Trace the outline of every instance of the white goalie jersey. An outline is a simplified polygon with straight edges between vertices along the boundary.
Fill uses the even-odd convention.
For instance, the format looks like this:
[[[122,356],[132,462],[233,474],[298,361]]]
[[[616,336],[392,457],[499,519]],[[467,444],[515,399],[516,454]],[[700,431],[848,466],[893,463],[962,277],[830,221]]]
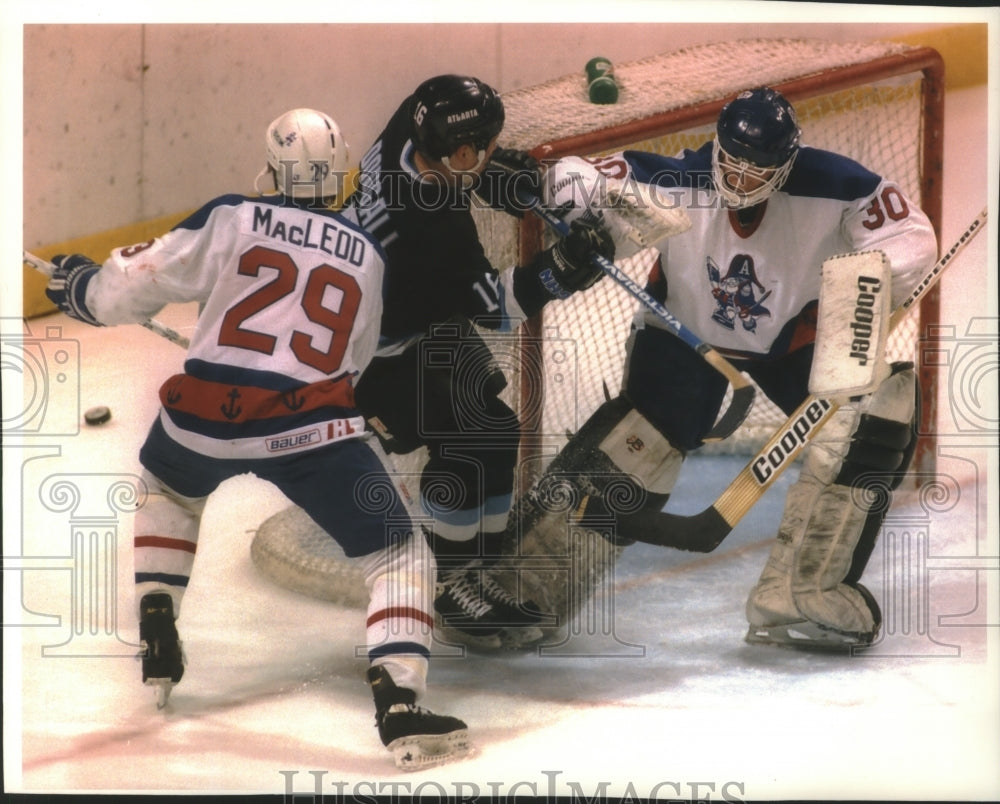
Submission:
[[[625,195],[635,183],[650,185],[657,191],[652,198],[687,211],[692,228],[655,244],[662,256],[649,279],[651,292],[702,340],[733,356],[761,359],[779,356],[812,341],[815,335],[815,316],[823,261],[834,255],[857,251],[882,250],[891,265],[893,306],[899,304],[936,260],[936,237],[927,216],[896,185],[838,154],[802,147],[787,182],[756,209],[748,224],[738,222],[736,209],[720,215],[718,198],[711,186],[711,142],[697,151],[685,151],[678,159],[650,153],[627,151],[592,160],[564,159],[549,174],[550,189],[563,179],[550,203],[580,206],[596,196],[585,188],[601,178],[622,183]],[[647,325],[661,326],[653,314],[641,313]],[[580,178],[565,180],[574,170]]]

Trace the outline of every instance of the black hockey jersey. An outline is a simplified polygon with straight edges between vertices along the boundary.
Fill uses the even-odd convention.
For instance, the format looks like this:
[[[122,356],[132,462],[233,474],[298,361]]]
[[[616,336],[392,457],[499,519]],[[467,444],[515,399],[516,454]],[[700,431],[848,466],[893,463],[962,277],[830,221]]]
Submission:
[[[380,353],[389,355],[416,336],[426,334],[431,326],[459,314],[487,327],[507,329],[520,311],[509,290],[503,287],[499,271],[490,264],[480,240],[470,208],[470,191],[422,177],[414,161],[415,149],[410,137],[412,98],[407,98],[392,117],[387,126],[362,159],[357,191],[349,199],[360,224],[379,240],[388,256],[384,287],[384,313],[382,318]]]

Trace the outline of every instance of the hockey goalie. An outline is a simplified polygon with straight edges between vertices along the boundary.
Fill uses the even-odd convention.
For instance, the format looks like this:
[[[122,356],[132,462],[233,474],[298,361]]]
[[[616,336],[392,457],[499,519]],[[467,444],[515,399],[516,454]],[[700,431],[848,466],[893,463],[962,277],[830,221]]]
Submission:
[[[594,207],[609,194],[579,189],[612,181],[612,197],[638,207],[649,204],[686,209],[691,226],[653,240],[633,239],[660,252],[646,289],[689,328],[750,377],[788,415],[811,393],[838,402],[839,408],[805,450],[799,477],[791,487],[772,552],[747,601],[748,641],[817,648],[869,646],[877,639],[882,618],[876,598],[860,583],[894,490],[906,472],[915,445],[916,379],[912,364],[885,362],[888,316],[935,262],[937,242],[928,218],[896,183],[841,155],[802,145],[794,108],[779,92],[763,87],[741,93],[720,111],[714,140],[674,158],[631,150],[594,160],[563,159],[549,170],[546,203],[574,215],[616,215]],[[625,348],[627,356],[621,394],[602,405],[582,426],[517,506],[505,536],[509,557],[499,582],[540,604],[565,624],[609,577],[618,555],[633,540],[670,544],[669,533],[650,539],[688,453],[700,447],[719,413],[728,383],[647,310],[638,310]],[[545,568],[543,557],[572,556],[570,572]],[[622,257],[629,234],[609,223]]]

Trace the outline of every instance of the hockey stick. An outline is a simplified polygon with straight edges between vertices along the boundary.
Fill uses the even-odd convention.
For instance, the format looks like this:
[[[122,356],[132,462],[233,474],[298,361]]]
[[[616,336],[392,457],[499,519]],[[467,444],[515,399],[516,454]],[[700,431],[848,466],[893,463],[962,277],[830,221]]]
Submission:
[[[148,319],[138,323],[158,335],[186,349],[190,346],[189,339],[181,335],[173,329],[154,320]],[[34,255],[24,249],[23,254],[23,262],[47,276],[51,277],[55,268],[53,264]]]
[[[798,455],[838,408],[837,403],[810,395],[775,432],[710,507],[694,515],[681,515],[662,512],[650,517],[652,526],[630,537],[646,543],[700,552],[712,552]],[[889,324],[890,331],[896,327],[914,305],[923,298],[954,259],[984,227],[988,211],[984,209],[892,314]]]
[[[723,440],[732,434],[742,423],[749,413],[754,401],[756,390],[749,380],[738,371],[710,345],[701,340],[643,288],[609,260],[595,254],[592,262],[644,305],[665,324],[682,340],[701,355],[716,371],[723,375],[732,387],[732,394],[729,407],[718,419],[713,427],[703,440],[707,442]],[[553,212],[542,205],[538,198],[519,193],[519,201],[532,211],[561,236],[565,237],[570,232],[570,226]]]

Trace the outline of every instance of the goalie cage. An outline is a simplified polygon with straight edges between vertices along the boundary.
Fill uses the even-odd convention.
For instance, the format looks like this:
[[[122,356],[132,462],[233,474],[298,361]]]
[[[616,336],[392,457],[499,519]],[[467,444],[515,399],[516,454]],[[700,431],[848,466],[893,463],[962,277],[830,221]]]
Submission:
[[[595,156],[630,148],[675,155],[685,148],[695,149],[714,135],[714,122],[723,104],[743,88],[748,64],[753,66],[753,86],[768,85],[780,90],[796,106],[805,144],[839,152],[898,182],[924,209],[940,238],[943,129],[943,62],[936,50],[880,41],[853,42],[795,39],[755,39],[702,45],[615,66],[620,92],[616,105],[589,104],[582,72],[504,94],[506,118],[503,145],[530,151],[541,160],[574,155]],[[509,379],[507,401],[518,409],[524,428],[518,484],[523,492],[603,400],[620,389],[626,335],[637,302],[608,280],[560,304],[550,306],[513,335],[484,334]],[[361,577],[335,543],[295,506],[262,523],[254,538],[251,555],[262,572],[281,586],[345,605],[364,605],[366,595]],[[895,332],[888,345],[888,359],[915,361],[922,385],[920,440],[912,468],[933,472],[936,368],[917,359],[921,332],[930,337],[939,312],[936,288]],[[552,241],[534,215],[519,219],[477,207],[476,222],[491,262],[499,268],[524,263]],[[759,392],[754,407],[742,428],[727,441],[701,449],[752,455],[786,417]],[[606,555],[599,567],[576,568],[571,575],[587,583],[589,589],[567,590],[567,596],[588,594],[614,560]],[[643,284],[656,255],[648,250],[618,264],[634,279]],[[401,477],[416,477],[426,452],[422,449],[394,461]],[[605,555],[597,542],[578,550],[579,555]]]

